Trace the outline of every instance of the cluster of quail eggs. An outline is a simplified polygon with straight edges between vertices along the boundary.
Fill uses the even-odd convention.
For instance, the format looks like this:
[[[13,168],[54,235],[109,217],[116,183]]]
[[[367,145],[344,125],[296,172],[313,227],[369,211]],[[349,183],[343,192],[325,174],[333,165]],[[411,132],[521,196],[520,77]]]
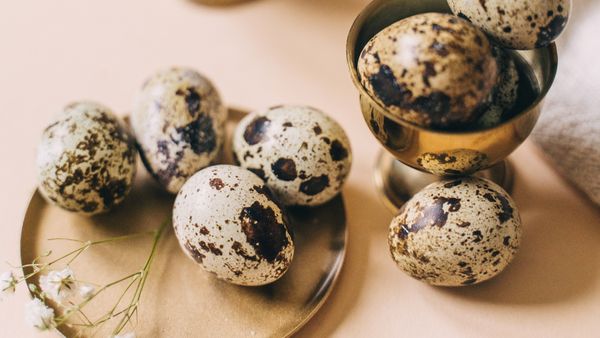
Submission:
[[[282,277],[291,265],[295,249],[293,233],[286,214],[287,206],[316,206],[326,203],[339,193],[349,173],[352,156],[348,138],[339,124],[320,110],[303,106],[278,106],[259,113],[250,114],[239,123],[233,136],[234,151],[238,166],[217,163],[226,139],[227,111],[216,88],[205,76],[190,68],[171,68],[157,72],[146,80],[137,94],[128,125],[103,105],[85,101],[72,103],[65,107],[44,131],[38,148],[37,169],[39,192],[50,202],[69,211],[90,215],[107,212],[122,202],[133,187],[138,152],[148,172],[165,191],[176,194],[172,217],[175,233],[184,252],[204,269],[218,278],[238,285],[255,286],[271,283]]]
[[[291,227],[285,215],[287,206],[316,206],[326,203],[340,192],[351,167],[351,151],[348,138],[340,125],[324,113],[316,109],[303,106],[278,106],[265,111],[249,114],[237,125],[233,137],[233,150],[238,166],[228,165],[210,166],[196,173],[184,183],[176,198],[173,213],[173,223],[176,235],[184,251],[207,271],[214,273],[217,277],[235,284],[252,286],[268,284],[282,277],[291,263],[295,248]]]
[[[569,0],[533,0],[513,1],[491,0],[447,0],[454,15],[443,13],[424,13],[402,19],[381,30],[368,41],[358,58],[357,68],[361,84],[369,96],[393,118],[424,128],[449,132],[493,128],[512,118],[534,100],[536,84],[528,76],[526,66],[515,50],[545,47],[558,37],[567,23],[571,4]],[[500,273],[514,258],[521,241],[521,221],[514,201],[501,187],[488,180],[466,176],[441,180],[426,187],[404,204],[390,225],[388,241],[392,256],[399,268],[411,276],[433,285],[460,286],[482,282]],[[424,154],[417,160],[420,166],[437,175],[461,175],[466,170],[453,170],[453,166],[474,172],[488,165],[485,154],[475,153],[467,148],[440,154]]]
[[[393,117],[422,127],[441,130],[492,128],[518,113],[519,106],[518,101],[532,98],[518,97],[521,87],[535,86],[519,68],[519,55],[511,49],[532,49],[546,46],[556,39],[566,25],[570,9],[570,0],[534,0],[514,1],[492,0],[448,0],[449,5],[455,15],[442,13],[424,13],[402,19],[378,32],[365,46],[358,59],[358,71],[361,83],[369,95]]]

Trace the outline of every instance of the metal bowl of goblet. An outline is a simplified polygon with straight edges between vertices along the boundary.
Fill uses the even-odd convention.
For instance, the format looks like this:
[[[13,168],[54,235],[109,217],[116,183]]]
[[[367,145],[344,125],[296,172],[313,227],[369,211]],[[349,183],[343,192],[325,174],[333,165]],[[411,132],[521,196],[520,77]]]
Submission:
[[[526,104],[510,114],[511,117],[492,127],[453,131],[434,130],[418,126],[402,120],[395,116],[370,96],[361,83],[357,67],[359,55],[369,40],[381,30],[399,20],[417,14],[429,12],[452,13],[445,0],[374,0],[362,11],[355,21],[349,33],[347,44],[347,61],[352,79],[359,92],[361,110],[368,126],[376,138],[384,147],[377,161],[375,173],[375,183],[386,205],[393,210],[398,210],[409,198],[428,184],[442,177],[472,175],[487,178],[497,183],[509,192],[512,190],[513,178],[511,167],[507,158],[531,133],[540,115],[544,97],[550,88],[555,76],[558,62],[555,44],[539,49],[515,52],[527,69],[527,75],[536,91]]]

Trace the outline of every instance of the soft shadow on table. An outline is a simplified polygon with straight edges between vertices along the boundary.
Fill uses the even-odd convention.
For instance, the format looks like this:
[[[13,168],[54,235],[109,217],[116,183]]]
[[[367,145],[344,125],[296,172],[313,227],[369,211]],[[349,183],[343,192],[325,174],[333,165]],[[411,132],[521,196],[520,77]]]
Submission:
[[[214,7],[226,7],[238,5],[242,5],[258,1],[259,0],[187,0],[190,2],[200,5]]]
[[[127,197],[122,203],[109,213],[99,215],[95,216],[90,219],[94,224],[95,228],[100,229],[105,232],[104,236],[107,237],[119,236],[144,231],[156,230],[162,222],[170,218],[171,211],[175,196],[166,192],[153,180],[145,173],[145,169],[138,167],[138,174],[133,189]],[[87,231],[84,227],[81,232]]]
[[[299,4],[305,7],[314,8],[320,12],[325,11],[341,11],[349,10],[356,7],[358,3],[361,7],[366,5],[369,1],[367,0],[286,0],[290,3]],[[265,0],[186,0],[199,5],[215,7],[225,7],[239,5],[243,5],[257,2]],[[270,0],[279,2],[284,0]]]
[[[329,337],[352,310],[356,306],[356,302],[362,292],[369,256],[369,250],[371,239],[376,236],[380,237],[382,232],[387,232],[387,226],[392,216],[383,206],[376,197],[371,198],[360,186],[347,185],[344,189],[344,198],[347,212],[348,228],[348,244],[345,262],[337,283],[327,301],[315,316],[298,332],[293,336],[298,337]]]
[[[358,15],[357,9],[359,10],[366,6],[370,1],[368,0],[288,0],[289,3],[297,6],[301,6],[313,10],[318,11],[319,13],[331,15],[344,13],[348,12],[352,12]]]
[[[524,232],[520,251],[511,265],[497,277],[487,282],[467,288],[447,289],[442,288],[436,289],[441,293],[488,303],[526,305],[544,304],[566,302],[571,299],[584,296],[589,289],[598,283],[600,276],[600,226],[597,222],[598,213],[575,214],[579,202],[575,199],[566,199],[559,195],[555,195],[544,186],[530,182],[525,175],[517,175],[516,190],[513,194],[520,209],[523,220]]]

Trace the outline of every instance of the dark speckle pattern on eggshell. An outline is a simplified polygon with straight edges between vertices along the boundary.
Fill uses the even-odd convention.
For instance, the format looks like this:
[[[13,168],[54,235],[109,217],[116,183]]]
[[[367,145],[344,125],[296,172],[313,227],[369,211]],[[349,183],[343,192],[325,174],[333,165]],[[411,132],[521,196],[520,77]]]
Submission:
[[[238,285],[257,286],[271,283],[282,277],[287,270],[293,258],[295,245],[283,211],[274,200],[269,190],[261,179],[251,172],[239,167],[227,165],[218,165],[203,169],[191,177],[182,187],[176,198],[173,214],[173,225],[180,244],[186,254],[200,264],[203,269],[214,274],[219,278]]]
[[[249,115],[240,122],[234,134],[233,146],[236,159],[240,165],[262,177],[278,200],[287,205],[318,205],[326,202],[339,193],[350,170],[352,155],[348,138],[339,124],[322,112],[311,107],[283,105],[271,108],[266,111]]]
[[[368,94],[382,105],[393,115],[401,119],[421,126],[439,129],[458,128],[477,119],[482,105],[490,93],[496,81],[497,71],[489,42],[485,34],[466,21],[449,14],[435,13],[425,13],[403,19],[387,27],[375,35],[365,46],[358,60],[358,71],[361,82]]]
[[[390,225],[389,242],[391,253],[399,268],[413,277],[430,284],[444,286],[458,286],[479,283],[496,276],[512,261],[519,247],[521,236],[521,223],[519,214],[510,196],[495,184],[489,181],[472,177],[464,177],[432,183],[422,190],[405,203]]]
[[[67,210],[90,215],[108,211],[121,202],[131,189],[136,170],[136,152],[134,139],[130,136],[122,123],[108,108],[93,102],[77,102],[67,106],[44,131],[38,148],[36,165],[40,192],[48,200]]]
[[[504,47],[514,49],[533,49],[547,46],[559,36],[566,26],[570,14],[571,0],[520,0],[516,1],[498,0],[475,1],[469,0],[447,0],[454,14],[467,19],[490,35]]]
[[[149,171],[166,190],[175,194],[187,179],[197,171],[209,165],[216,157],[224,141],[224,126],[227,116],[227,112],[216,89],[210,81],[195,71],[187,68],[171,68],[158,72],[148,79],[137,96],[131,119],[131,123],[138,142],[138,147],[144,164]]]
[[[488,104],[484,111],[476,123],[478,127],[488,128],[493,127],[506,120],[506,117],[510,115],[517,102],[520,82],[520,76],[515,61],[514,57],[511,53],[496,46],[493,47],[494,56],[498,65],[498,81],[488,99]]]

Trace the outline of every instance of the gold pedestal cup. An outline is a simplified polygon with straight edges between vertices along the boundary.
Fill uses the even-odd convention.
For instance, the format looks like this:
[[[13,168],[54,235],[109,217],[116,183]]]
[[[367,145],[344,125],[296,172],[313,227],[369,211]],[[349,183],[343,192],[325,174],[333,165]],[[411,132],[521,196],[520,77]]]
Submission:
[[[362,85],[357,70],[358,57],[366,43],[381,30],[399,20],[419,13],[434,12],[452,13],[445,0],[374,0],[362,11],[355,21],[349,33],[347,44],[347,61],[352,79],[359,92],[361,109],[367,125],[386,151],[382,151],[377,161],[375,173],[375,183],[386,205],[394,211],[398,210],[409,198],[428,184],[444,176],[474,175],[487,178],[501,185],[510,193],[513,183],[511,166],[505,158],[511,153],[529,136],[540,115],[543,99],[550,88],[555,77],[557,66],[557,55],[554,43],[544,48],[517,52],[531,69],[532,80],[538,84],[539,93],[529,106],[506,121],[491,128],[465,131],[446,131],[432,130],[414,125],[396,118],[370,96]]]

